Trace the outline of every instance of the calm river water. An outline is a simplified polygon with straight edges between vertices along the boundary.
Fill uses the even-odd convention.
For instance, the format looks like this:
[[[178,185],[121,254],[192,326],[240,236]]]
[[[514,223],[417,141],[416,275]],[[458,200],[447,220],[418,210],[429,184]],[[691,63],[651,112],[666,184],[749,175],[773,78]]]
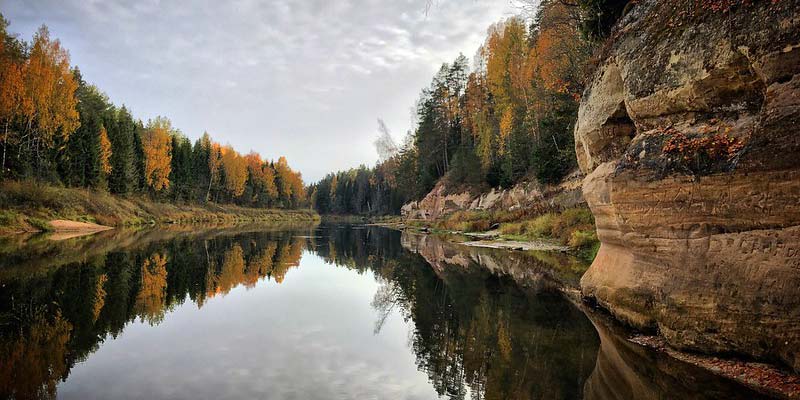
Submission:
[[[0,238],[0,398],[129,399],[694,399],[751,399],[759,396],[739,386],[626,341],[594,313],[586,313],[562,296],[559,287],[575,287],[586,265],[562,255],[472,249],[439,240],[376,227],[325,225],[314,227],[236,228],[186,231],[108,232],[81,238]]]

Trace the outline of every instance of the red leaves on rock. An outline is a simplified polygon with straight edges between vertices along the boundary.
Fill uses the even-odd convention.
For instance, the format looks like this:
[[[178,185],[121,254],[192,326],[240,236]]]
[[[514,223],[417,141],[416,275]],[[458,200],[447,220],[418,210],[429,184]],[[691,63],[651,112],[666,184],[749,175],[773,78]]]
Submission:
[[[673,128],[663,128],[660,133],[671,136],[666,141],[662,149],[665,154],[669,154],[681,156],[686,161],[698,156],[705,157],[710,161],[729,160],[733,159],[744,147],[744,142],[740,139],[729,136],[727,131],[723,134],[716,134],[708,136],[689,137]]]

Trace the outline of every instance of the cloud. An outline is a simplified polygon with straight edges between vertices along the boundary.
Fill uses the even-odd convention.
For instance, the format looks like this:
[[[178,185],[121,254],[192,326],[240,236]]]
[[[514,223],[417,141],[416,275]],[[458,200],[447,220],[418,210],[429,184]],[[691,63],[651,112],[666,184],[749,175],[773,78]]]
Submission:
[[[409,129],[408,108],[442,62],[452,61],[461,51],[470,57],[481,43],[488,25],[513,11],[503,0],[435,0],[426,14],[428,0],[342,0],[270,1],[240,0],[226,3],[210,0],[191,2],[149,0],[133,2],[122,0],[6,0],[3,12],[11,22],[10,30],[28,37],[44,22],[71,52],[73,63],[79,65],[85,78],[106,91],[115,103],[128,105],[142,119],[164,114],[193,139],[207,130],[221,142],[229,142],[242,151],[253,149],[272,159],[283,155],[310,180],[318,179],[327,171],[376,162],[377,155],[371,145],[376,134],[375,118],[382,116],[396,133]]]

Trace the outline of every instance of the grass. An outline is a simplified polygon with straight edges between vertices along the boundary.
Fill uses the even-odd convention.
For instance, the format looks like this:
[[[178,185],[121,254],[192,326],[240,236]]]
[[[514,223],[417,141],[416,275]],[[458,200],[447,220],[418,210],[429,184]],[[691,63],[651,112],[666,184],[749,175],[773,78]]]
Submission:
[[[47,222],[54,219],[65,219],[117,227],[159,224],[224,223],[278,221],[284,222],[303,221],[317,221],[320,217],[312,210],[294,210],[260,209],[210,203],[206,204],[175,204],[155,202],[144,196],[118,197],[103,191],[61,187],[30,181],[0,181],[0,233],[36,230],[40,231],[52,229]]]
[[[578,207],[560,210],[542,205],[538,207],[513,210],[483,211],[458,211],[432,222],[420,221],[410,221],[410,225],[429,226],[435,231],[485,232],[496,228],[503,239],[524,241],[543,240],[553,241],[572,248],[583,258],[592,260],[599,248],[599,241],[596,234],[594,218],[590,210],[585,207]]]

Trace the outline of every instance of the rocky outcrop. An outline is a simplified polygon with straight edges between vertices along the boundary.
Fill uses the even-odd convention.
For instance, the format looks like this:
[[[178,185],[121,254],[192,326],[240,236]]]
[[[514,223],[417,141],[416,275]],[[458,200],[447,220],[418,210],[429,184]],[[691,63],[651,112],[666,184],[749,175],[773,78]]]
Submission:
[[[582,99],[574,135],[580,168],[587,174],[583,186],[584,195],[595,216],[601,247],[596,259],[581,281],[582,292],[619,319],[638,328],[659,330],[670,345],[683,350],[741,355],[784,364],[800,372],[800,130],[800,1],[739,2],[642,0],[635,3],[617,27],[606,55]]]
[[[580,188],[580,183],[583,176],[579,171],[575,171],[558,186],[543,186],[533,182],[523,182],[507,189],[493,188],[487,192],[476,194],[471,191],[450,191],[445,179],[440,180],[434,188],[421,200],[408,203],[401,208],[401,212],[404,218],[408,219],[431,220],[458,211],[513,210],[526,207],[536,206],[561,207],[565,208],[585,203]]]

